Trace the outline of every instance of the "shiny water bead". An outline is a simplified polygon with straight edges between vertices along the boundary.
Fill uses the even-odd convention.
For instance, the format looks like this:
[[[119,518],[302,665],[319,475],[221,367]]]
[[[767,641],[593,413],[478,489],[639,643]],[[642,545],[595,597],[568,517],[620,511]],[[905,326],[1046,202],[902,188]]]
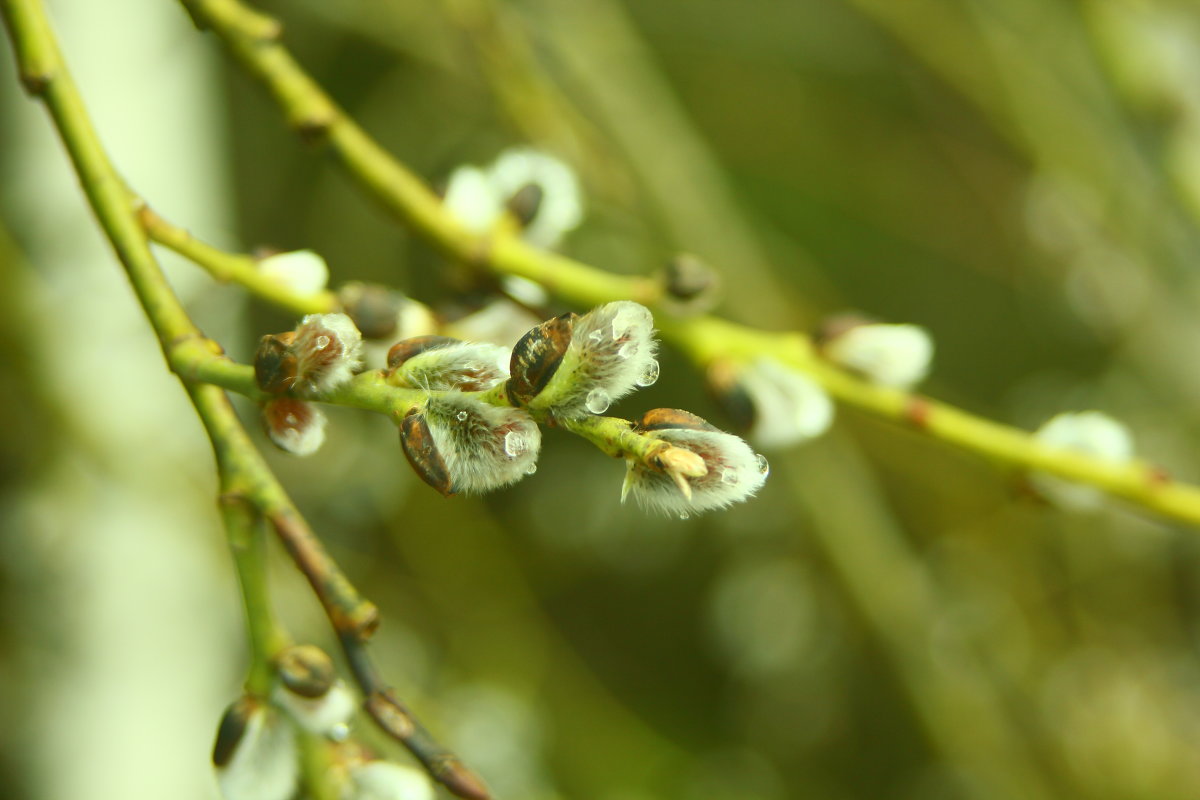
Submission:
[[[603,414],[611,407],[611,399],[608,394],[604,390],[597,388],[590,391],[585,400],[585,406],[588,412],[595,414]]]

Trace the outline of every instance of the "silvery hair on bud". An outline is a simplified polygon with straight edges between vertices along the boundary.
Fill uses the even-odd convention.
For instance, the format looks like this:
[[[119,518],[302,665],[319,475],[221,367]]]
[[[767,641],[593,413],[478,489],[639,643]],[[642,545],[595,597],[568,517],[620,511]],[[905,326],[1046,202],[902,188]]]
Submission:
[[[648,308],[631,301],[616,301],[594,309],[576,320],[567,350],[557,371],[533,405],[546,409],[561,419],[604,413],[609,405],[640,387],[651,385],[658,378],[658,363],[655,357],[657,343],[653,336],[653,318]]]
[[[213,758],[222,795],[226,800],[289,800],[296,788],[298,768],[294,729],[270,707],[250,697],[243,697],[229,708],[221,722]]]
[[[298,363],[296,381],[297,386],[321,392],[329,391],[351,379],[354,373],[362,364],[362,336],[350,317],[341,313],[306,315],[295,331],[295,339],[291,347]]]
[[[534,471],[541,443],[541,434],[538,426],[526,412],[514,408],[493,406],[456,392],[430,396],[422,410],[435,448],[445,466],[453,492],[482,493],[514,483]]]
[[[405,360],[396,367],[396,379],[408,387],[427,391],[438,390],[485,391],[508,378],[509,349],[495,344],[467,342],[449,340],[419,352]]]

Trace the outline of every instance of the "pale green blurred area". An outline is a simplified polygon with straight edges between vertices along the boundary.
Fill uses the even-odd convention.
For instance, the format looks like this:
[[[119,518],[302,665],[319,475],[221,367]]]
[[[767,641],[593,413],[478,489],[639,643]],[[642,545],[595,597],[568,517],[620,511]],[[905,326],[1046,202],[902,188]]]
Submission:
[[[279,474],[346,570],[385,615],[374,647],[401,696],[505,798],[788,800],[792,798],[1188,798],[1200,795],[1199,534],[1115,507],[1073,516],[1030,499],[1019,475],[847,409],[830,437],[791,452],[769,452],[774,471],[761,495],[742,507],[692,520],[658,519],[618,504],[621,467],[570,436],[550,432],[537,475],[490,498],[442,500],[410,474],[387,421],[334,410],[327,447],[309,461],[270,454]],[[1196,482],[1200,392],[1197,258],[1200,199],[1200,14],[1186,2],[1025,0],[642,0],[276,1],[266,9],[282,18],[296,56],[373,135],[435,184],[461,162],[487,163],[505,146],[530,141],[572,160],[588,186],[590,217],[564,249],[614,272],[647,273],[680,248],[707,258],[725,277],[727,315],[770,328],[805,328],[846,307],[929,327],[939,350],[928,392],[998,420],[1030,428],[1062,409],[1100,408],[1130,423],[1142,455]],[[207,756],[222,707],[236,695],[245,661],[237,596],[215,513],[210,454],[75,186],[41,111],[18,94],[7,55],[0,69],[0,235],[3,438],[0,561],[0,783],[12,797],[215,798]],[[51,0],[69,58],[118,167],[160,212],[210,240],[233,249],[313,247],[327,257],[336,282],[360,278],[388,282],[432,303],[456,300],[442,263],[287,130],[273,106],[171,2]],[[292,323],[171,260],[171,277],[206,330],[244,359],[259,335]],[[729,426],[692,368],[668,348],[661,381],[613,410],[631,416],[656,405],[684,407]],[[328,630],[294,570],[280,557],[275,577],[282,610],[297,636],[331,646]]]

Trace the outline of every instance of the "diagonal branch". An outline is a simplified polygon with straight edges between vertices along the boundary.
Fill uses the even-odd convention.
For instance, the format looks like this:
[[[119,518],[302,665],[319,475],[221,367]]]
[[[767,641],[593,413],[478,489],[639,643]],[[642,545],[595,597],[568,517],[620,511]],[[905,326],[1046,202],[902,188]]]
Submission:
[[[178,370],[182,354],[206,353],[219,357],[220,347],[200,333],[173,292],[152,253],[138,216],[139,204],[109,160],[62,57],[40,0],[0,0],[0,10],[15,50],[19,73],[26,89],[45,103],[98,221],[121,262],[169,364],[180,376],[212,443],[220,474],[225,518],[230,535],[238,539],[251,522],[245,503],[268,520],[320,599],[352,664],[365,659],[365,641],[378,623],[377,609],[358,594],[305,522],[252,443],[224,392],[215,385],[190,383],[185,372]],[[398,737],[440,781],[460,796],[482,800],[489,795],[479,779],[433,740],[398,701],[393,701],[396,716],[405,717],[407,725],[390,725],[376,710],[378,693],[390,694],[373,672],[369,686],[362,686],[371,712],[388,732]],[[259,617],[251,622],[253,660],[251,682],[257,688],[268,681],[267,662],[277,645],[278,633],[265,614],[260,576],[254,576],[251,586],[245,587],[248,613]],[[239,559],[239,569],[251,567],[247,560]]]
[[[722,359],[749,360],[765,356],[808,373],[841,402],[1011,467],[1041,471],[1097,487],[1153,513],[1200,527],[1200,488],[1170,479],[1157,467],[1142,461],[1114,464],[1046,446],[1025,431],[982,418],[942,402],[900,390],[873,385],[816,358],[808,338],[800,333],[768,332],[709,316],[678,318],[657,302],[662,290],[650,279],[614,275],[557,254],[541,251],[512,236],[476,237],[460,225],[434,194],[413,172],[389,154],[337,106],[296,62],[279,40],[281,26],[236,0],[181,0],[199,26],[213,29],[248,73],[266,85],[294,129],[307,139],[324,141],[345,169],[362,188],[442,253],[502,275],[513,275],[536,281],[567,301],[586,308],[619,299],[632,299],[653,308],[661,334],[683,350],[702,368]]]

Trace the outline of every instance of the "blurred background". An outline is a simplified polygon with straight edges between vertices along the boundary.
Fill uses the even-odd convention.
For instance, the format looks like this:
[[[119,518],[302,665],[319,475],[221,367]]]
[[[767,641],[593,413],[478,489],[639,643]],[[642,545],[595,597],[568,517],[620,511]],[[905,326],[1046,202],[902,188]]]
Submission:
[[[385,614],[375,651],[403,698],[505,798],[625,800],[1192,798],[1200,795],[1200,535],[1115,505],[1080,516],[1034,501],[1012,471],[844,408],[832,434],[794,451],[769,452],[773,474],[757,500],[685,522],[618,505],[622,467],[569,435],[548,435],[538,475],[490,497],[443,499],[414,478],[386,420],[332,408],[330,442],[309,461],[268,453],[279,475],[348,573]],[[571,162],[587,187],[588,219],[562,249],[605,270],[645,275],[681,249],[698,254],[725,275],[724,315],[771,329],[811,329],[824,315],[852,308],[931,329],[939,350],[928,392],[977,413],[1029,429],[1060,410],[1100,408],[1131,425],[1141,454],[1188,482],[1200,480],[1200,282],[1200,12],[1185,0],[652,0],[342,0],[275,0],[261,7],[282,19],[296,57],[382,143],[435,185],[461,163],[488,164],[503,147],[530,142]],[[20,93],[8,53],[0,64],[0,410],[0,784],[9,798],[216,798],[208,760],[218,717],[239,690],[246,662],[239,597],[216,512],[210,449],[90,215],[44,112]],[[267,98],[173,2],[48,0],[68,59],[117,167],[163,216],[230,250],[314,248],[328,259],[335,280],[382,280],[433,304],[455,302],[454,272],[348,183],[324,154],[297,141]],[[173,282],[202,326],[238,357],[293,321],[163,254]],[[668,349],[660,382],[613,409],[629,417],[653,406],[684,407],[728,427],[694,368]],[[282,556],[272,577],[282,612],[297,637],[334,648],[316,603]],[[261,443],[253,407],[238,406]]]

